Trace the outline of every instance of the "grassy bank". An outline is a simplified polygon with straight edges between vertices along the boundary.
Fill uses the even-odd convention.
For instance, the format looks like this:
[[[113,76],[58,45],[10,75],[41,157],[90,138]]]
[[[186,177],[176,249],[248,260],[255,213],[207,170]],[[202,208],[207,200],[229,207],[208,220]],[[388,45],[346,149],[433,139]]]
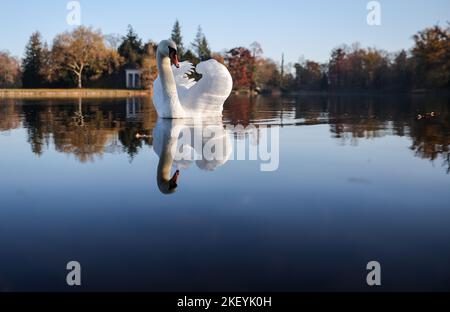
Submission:
[[[147,96],[150,95],[150,91],[146,90],[137,90],[115,89],[0,89],[0,98],[72,98],[78,98],[80,97],[85,98],[108,97],[114,98],[115,97]]]

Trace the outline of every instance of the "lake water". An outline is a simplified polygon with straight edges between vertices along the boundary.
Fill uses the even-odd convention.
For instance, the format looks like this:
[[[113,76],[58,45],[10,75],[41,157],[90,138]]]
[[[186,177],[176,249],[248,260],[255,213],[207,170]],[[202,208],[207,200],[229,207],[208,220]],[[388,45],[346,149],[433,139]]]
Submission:
[[[175,161],[167,155],[168,148],[177,143],[177,127],[196,129],[186,121],[159,121],[149,99],[17,100],[0,100],[0,291],[13,291],[372,291],[366,284],[367,262],[379,261],[382,268],[382,286],[377,290],[394,291],[450,291],[450,98],[434,96],[347,96],[302,96],[297,98],[233,97],[226,103],[223,120],[208,121],[220,134],[228,154],[222,161]],[[239,144],[248,144],[247,149],[263,145],[265,127],[279,133],[279,161],[275,171],[261,171],[263,160],[233,160],[230,156]],[[66,285],[66,264],[74,259],[82,266],[82,286],[74,289]],[[181,170],[176,188],[165,179],[177,169]]]

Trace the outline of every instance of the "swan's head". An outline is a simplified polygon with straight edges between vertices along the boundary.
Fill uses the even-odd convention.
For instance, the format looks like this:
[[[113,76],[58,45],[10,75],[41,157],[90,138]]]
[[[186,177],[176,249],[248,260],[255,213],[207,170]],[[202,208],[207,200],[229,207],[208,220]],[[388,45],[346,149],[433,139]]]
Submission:
[[[158,177],[158,186],[162,194],[169,195],[175,193],[177,189],[178,185],[177,183],[180,175],[180,171],[178,169],[170,180],[166,180],[161,177]]]
[[[164,40],[159,43],[157,50],[157,53],[164,57],[166,57],[170,58],[171,62],[171,64],[177,66],[175,67],[179,68],[179,64],[178,51],[177,47],[174,41],[170,40]]]

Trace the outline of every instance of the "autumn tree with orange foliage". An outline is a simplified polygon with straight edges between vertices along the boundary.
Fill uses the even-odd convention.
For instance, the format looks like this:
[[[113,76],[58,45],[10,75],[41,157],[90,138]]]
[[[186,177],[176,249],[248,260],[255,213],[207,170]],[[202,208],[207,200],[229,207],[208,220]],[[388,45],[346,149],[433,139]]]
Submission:
[[[415,83],[417,87],[435,88],[450,87],[450,26],[445,29],[438,26],[435,26],[421,31],[414,36],[415,45],[412,51],[415,67],[415,71],[416,75],[415,79]]]
[[[20,77],[21,74],[19,61],[15,58],[11,56],[8,52],[0,51],[0,88],[4,88],[19,87],[21,78]]]
[[[116,51],[107,47],[102,33],[83,26],[80,26],[71,32],[67,32],[57,35],[53,44],[52,55],[53,63],[56,65],[56,69],[60,68],[71,72],[75,77],[76,83],[78,88],[82,88],[82,84],[83,78],[88,78],[86,73],[90,74],[89,76],[97,78],[101,76],[104,71],[112,71],[120,67],[120,56]]]
[[[231,50],[226,53],[225,60],[227,66],[233,79],[234,85],[234,90],[242,90],[246,89],[250,90],[254,84],[253,70],[255,59],[249,49],[243,47],[239,47]]]

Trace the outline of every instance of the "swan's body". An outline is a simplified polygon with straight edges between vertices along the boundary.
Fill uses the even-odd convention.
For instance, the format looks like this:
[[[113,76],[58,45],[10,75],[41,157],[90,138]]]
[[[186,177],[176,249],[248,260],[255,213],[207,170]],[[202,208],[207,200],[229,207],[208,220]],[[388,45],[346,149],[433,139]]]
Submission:
[[[159,43],[156,55],[159,75],[154,84],[154,90],[153,101],[159,117],[167,119],[207,117],[217,117],[222,116],[224,102],[229,96],[232,90],[232,78],[227,68],[215,60],[208,60],[197,65],[196,69],[197,73],[201,74],[202,78],[197,82],[193,79],[189,79],[187,75],[193,71],[194,67],[191,63],[187,62],[178,63],[176,52],[176,46],[171,40],[166,40]]]

